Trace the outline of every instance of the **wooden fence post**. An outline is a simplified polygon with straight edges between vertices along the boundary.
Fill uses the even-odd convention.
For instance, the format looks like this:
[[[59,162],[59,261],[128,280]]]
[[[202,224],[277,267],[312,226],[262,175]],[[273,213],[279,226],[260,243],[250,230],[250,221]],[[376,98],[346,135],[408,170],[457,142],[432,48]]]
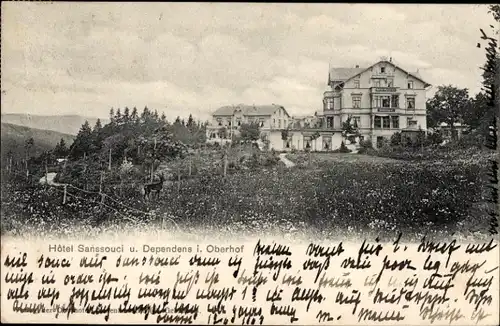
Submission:
[[[180,192],[181,176],[181,170],[180,165],[179,163],[178,170],[178,178],[177,191],[179,195]]]
[[[45,180],[47,186],[48,184],[48,173],[47,158],[45,161]]]
[[[223,173],[224,177],[225,177],[227,173],[228,154],[227,147],[224,152],[224,162]]]
[[[101,196],[101,207],[104,202],[104,193],[102,191],[102,187],[104,175],[104,171],[101,171],[100,181],[99,188],[99,192]]]
[[[110,147],[109,151],[108,164],[108,170],[111,171],[112,165],[112,150]]]
[[[64,191],[63,200],[63,204],[67,203],[66,202],[67,192],[67,185],[64,185]]]

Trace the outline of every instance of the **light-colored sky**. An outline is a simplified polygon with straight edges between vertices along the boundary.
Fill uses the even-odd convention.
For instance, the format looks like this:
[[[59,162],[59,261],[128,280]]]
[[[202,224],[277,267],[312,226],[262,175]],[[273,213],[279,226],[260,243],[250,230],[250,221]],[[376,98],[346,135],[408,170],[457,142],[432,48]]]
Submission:
[[[322,107],[322,94],[326,87],[329,62],[338,67],[368,66],[384,55],[393,57],[393,62],[410,71],[419,70],[424,79],[433,85],[450,84],[468,88],[473,95],[481,89],[481,67],[485,60],[485,50],[475,46],[480,40],[479,27],[489,31],[494,21],[484,5],[380,4],[340,4],[150,3],[84,3],[2,2],[2,113],[61,114],[77,114],[106,118],[111,107],[149,107],[166,113],[168,117],[187,116],[190,112],[203,119],[219,106],[231,104],[281,104],[292,114],[310,114]]]

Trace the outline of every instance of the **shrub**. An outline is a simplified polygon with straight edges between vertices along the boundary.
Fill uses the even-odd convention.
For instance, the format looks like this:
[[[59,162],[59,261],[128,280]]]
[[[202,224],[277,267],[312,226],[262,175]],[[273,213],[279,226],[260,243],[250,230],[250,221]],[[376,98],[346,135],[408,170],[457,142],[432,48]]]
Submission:
[[[331,152],[336,153],[350,153],[351,151],[351,150],[347,148],[343,140],[341,143],[341,144],[340,148],[336,149]]]
[[[440,131],[436,131],[436,132],[429,133],[427,136],[427,138],[430,144],[437,145],[441,144],[443,141],[443,136],[441,132]]]
[[[402,139],[402,137],[401,132],[395,132],[391,137],[390,142],[391,146],[397,146],[401,145]]]

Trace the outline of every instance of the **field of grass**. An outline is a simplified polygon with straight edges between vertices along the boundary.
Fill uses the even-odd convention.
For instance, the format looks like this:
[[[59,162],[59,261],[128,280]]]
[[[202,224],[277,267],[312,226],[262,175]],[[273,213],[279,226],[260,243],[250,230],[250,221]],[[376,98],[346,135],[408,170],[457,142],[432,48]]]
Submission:
[[[170,182],[158,201],[144,202],[138,192],[126,191],[121,200],[134,209],[121,208],[116,204],[111,209],[99,207],[99,194],[82,194],[86,199],[73,198],[63,206],[61,192],[53,189],[47,190],[40,186],[27,189],[9,189],[2,184],[2,210],[2,230],[16,234],[22,227],[33,226],[40,232],[40,226],[51,227],[50,233],[58,232],[61,225],[86,224],[96,227],[122,223],[125,215],[138,225],[146,226],[157,222],[166,216],[184,230],[198,230],[250,234],[260,234],[264,232],[297,233],[309,233],[316,237],[328,238],[343,235],[352,236],[374,234],[394,235],[400,231],[418,238],[427,233],[438,237],[449,236],[454,233],[477,237],[488,233],[490,218],[487,211],[493,209],[488,202],[488,165],[486,160],[456,161],[433,161],[407,162],[385,158],[353,154],[312,154],[312,165],[308,166],[308,153],[286,155],[298,165],[288,170],[277,166],[235,170],[225,177],[212,173],[198,173],[195,177],[183,180],[178,184]],[[221,159],[213,153],[216,163],[203,154],[200,160],[216,165]],[[146,216],[133,209],[151,213]]]

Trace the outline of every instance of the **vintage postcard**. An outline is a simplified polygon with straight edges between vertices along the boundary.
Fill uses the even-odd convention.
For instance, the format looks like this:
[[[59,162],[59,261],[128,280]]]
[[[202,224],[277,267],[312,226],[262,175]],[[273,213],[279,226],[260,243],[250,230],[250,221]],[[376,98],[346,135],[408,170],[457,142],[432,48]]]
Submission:
[[[423,4],[281,3],[1,2],[1,322],[133,324],[292,325],[498,325],[500,313],[498,210],[498,129],[500,5]]]

